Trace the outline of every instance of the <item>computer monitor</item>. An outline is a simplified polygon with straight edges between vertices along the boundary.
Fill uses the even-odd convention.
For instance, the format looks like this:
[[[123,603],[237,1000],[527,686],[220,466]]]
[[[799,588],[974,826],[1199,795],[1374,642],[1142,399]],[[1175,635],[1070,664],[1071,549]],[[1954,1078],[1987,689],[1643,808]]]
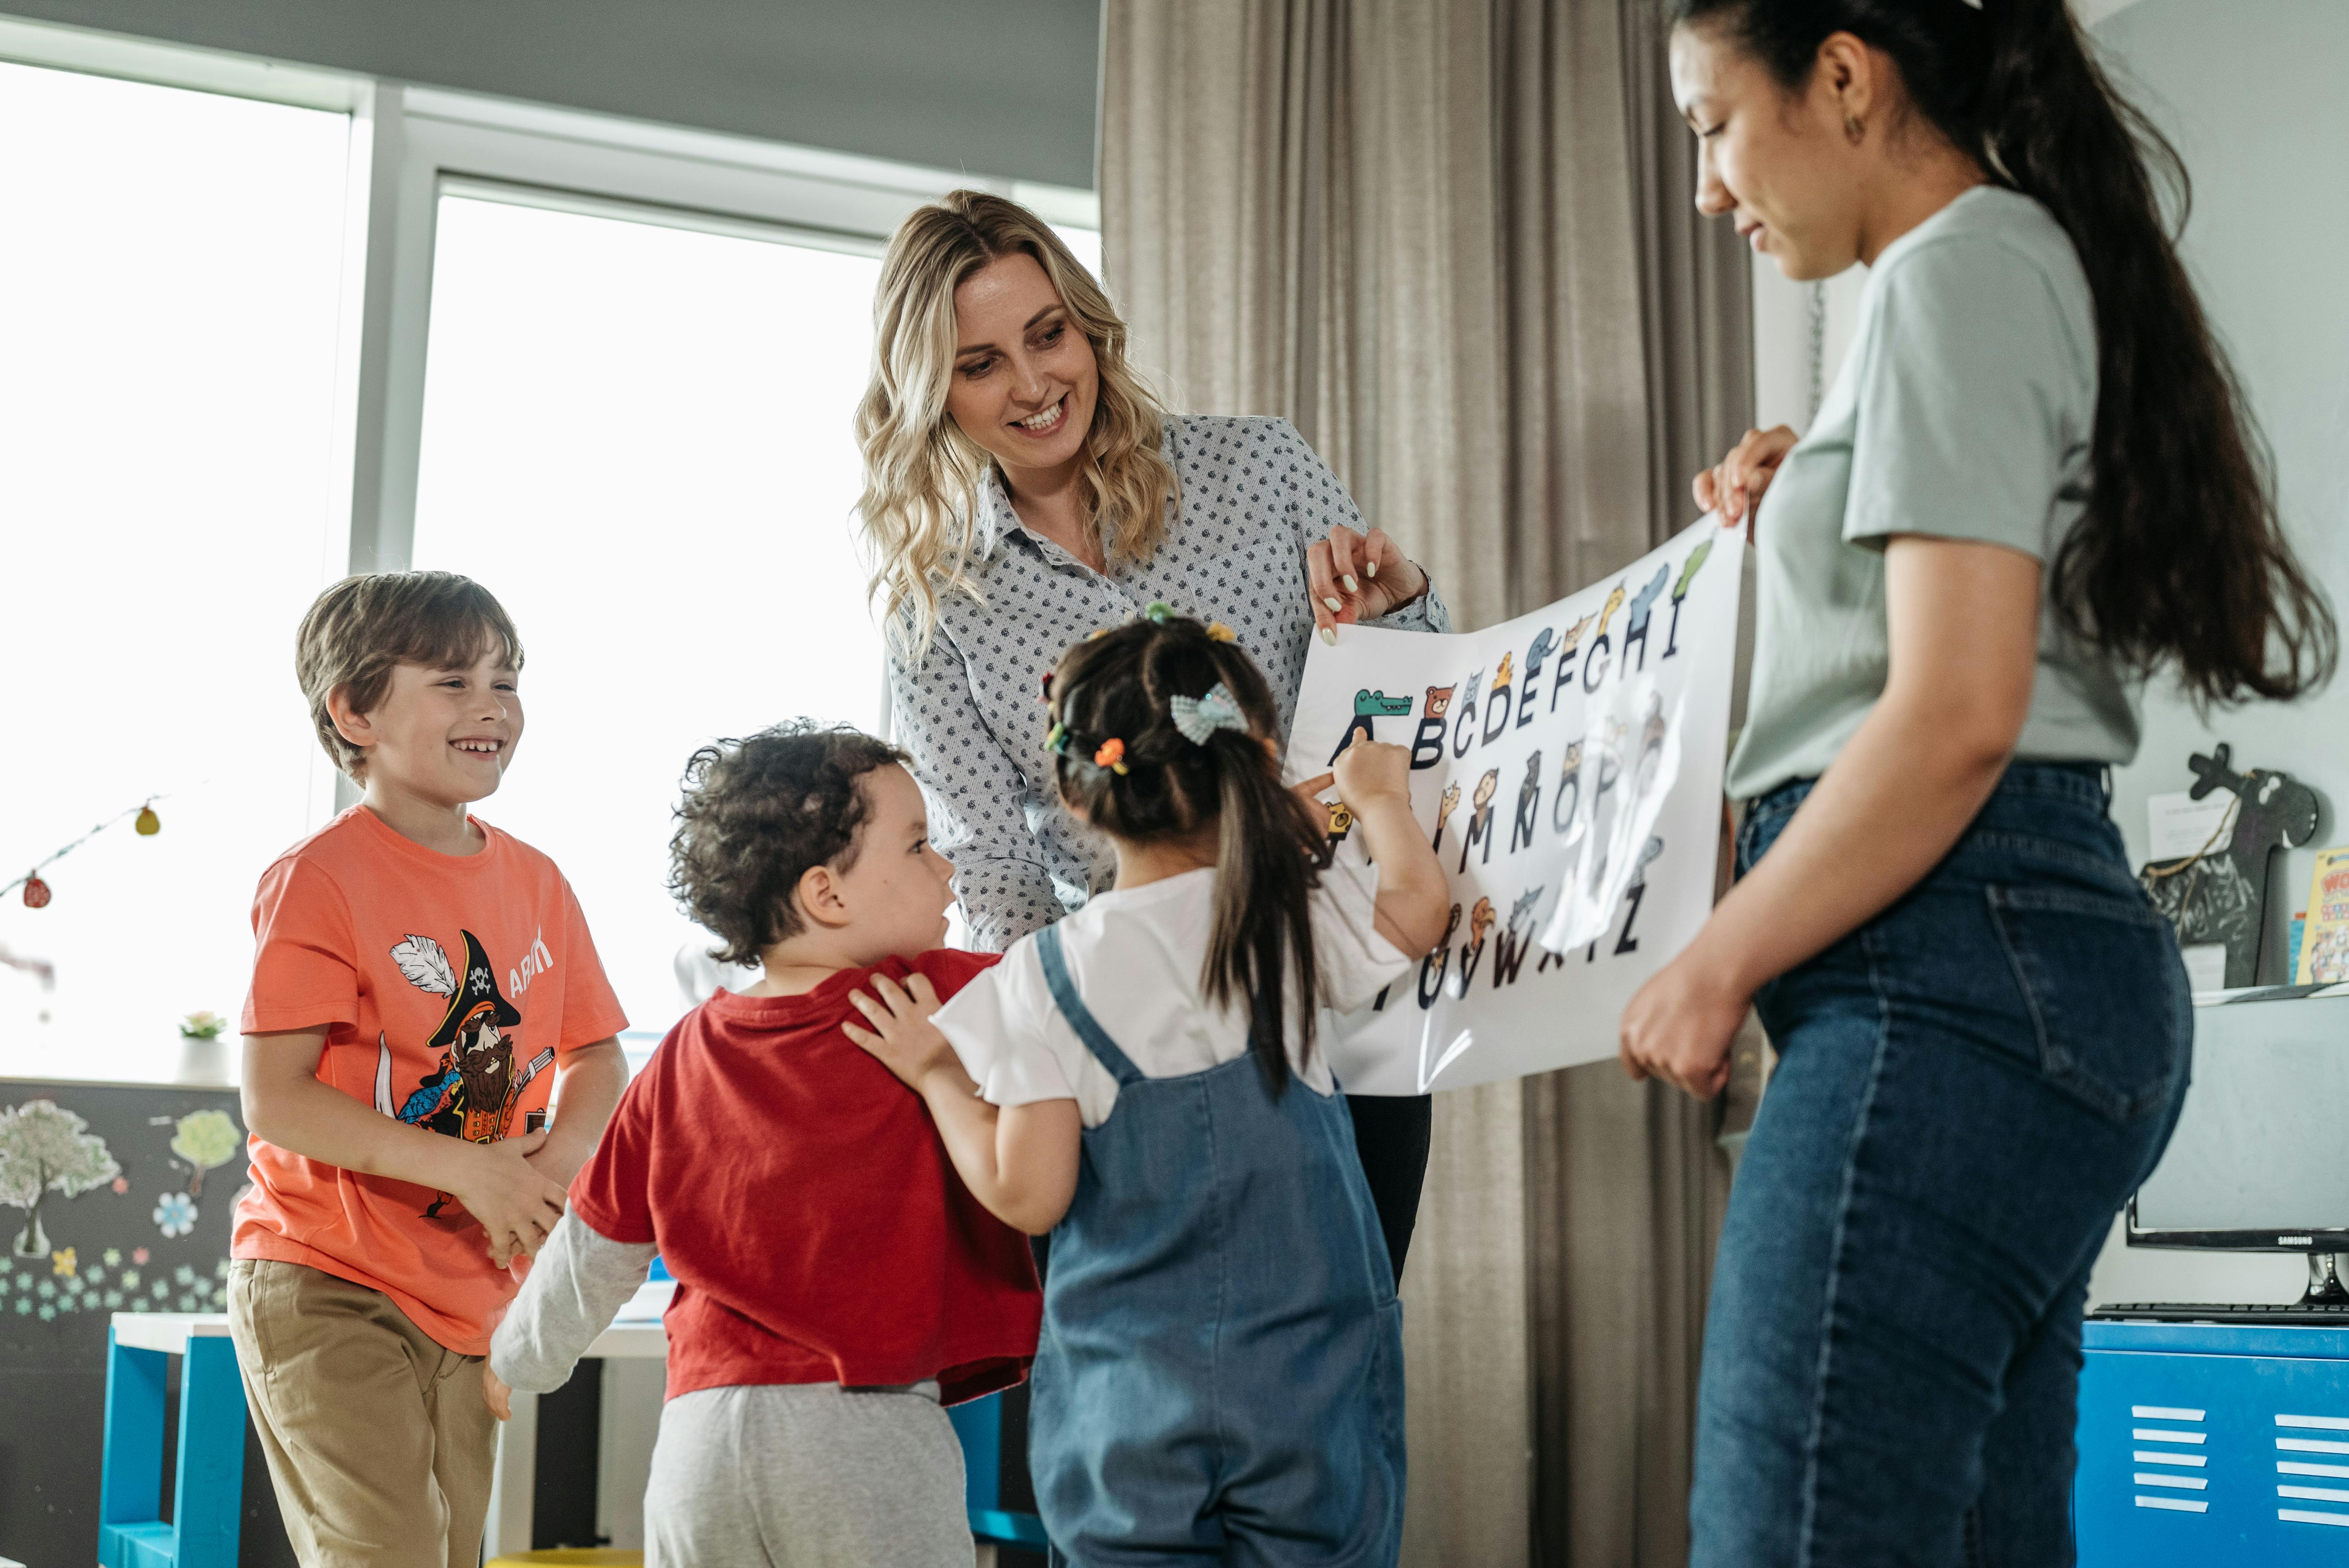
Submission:
[[[2130,1202],[2127,1234],[2130,1245],[2349,1254],[2349,985],[2217,994],[2197,999],[2193,1079],[2178,1123],[2160,1163]]]

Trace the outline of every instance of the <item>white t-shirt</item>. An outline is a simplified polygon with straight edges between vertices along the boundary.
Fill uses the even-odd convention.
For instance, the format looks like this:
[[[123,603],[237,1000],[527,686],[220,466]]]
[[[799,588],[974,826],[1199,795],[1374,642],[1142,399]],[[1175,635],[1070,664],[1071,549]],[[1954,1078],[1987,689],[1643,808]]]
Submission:
[[[1212,927],[1216,871],[1206,868],[1144,885],[1097,893],[1077,913],[1058,923],[1065,961],[1078,993],[1116,1045],[1146,1078],[1175,1078],[1206,1070],[1247,1053],[1247,1008],[1210,1008],[1201,998],[1199,981]],[[1088,1129],[1106,1121],[1117,1098],[1117,1081],[1094,1057],[1052,1001],[1032,934],[1012,945],[1000,964],[974,979],[939,1011],[935,1019],[988,1100],[1001,1107],[1072,1097]],[[1309,906],[1323,1004],[1342,1013],[1364,1007],[1414,963],[1374,930],[1377,870],[1341,861],[1324,872]],[[1326,1095],[1335,1087],[1326,1054],[1327,1019],[1309,1063],[1299,1062],[1296,1039],[1290,1039],[1290,1065],[1307,1085]]]

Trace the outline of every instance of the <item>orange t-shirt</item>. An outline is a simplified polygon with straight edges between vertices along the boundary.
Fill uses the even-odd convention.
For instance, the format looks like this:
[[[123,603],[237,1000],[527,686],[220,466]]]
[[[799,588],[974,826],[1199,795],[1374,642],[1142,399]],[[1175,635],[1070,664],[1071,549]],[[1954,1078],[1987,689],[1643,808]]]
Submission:
[[[440,1134],[487,1143],[523,1131],[548,1103],[556,1071],[574,1049],[614,1036],[626,1026],[570,886],[548,857],[476,819],[486,845],[471,856],[450,856],[412,842],[358,805],[281,857],[263,874],[253,912],[258,951],[241,1026],[245,1034],[328,1028],[317,1078],[384,1114]],[[494,1318],[518,1289],[513,1277],[491,1264],[481,1228],[452,1198],[415,1183],[350,1172],[254,1138],[249,1143],[254,1184],[237,1208],[233,1255],[298,1263],[385,1293],[434,1340],[463,1355],[485,1354]]]

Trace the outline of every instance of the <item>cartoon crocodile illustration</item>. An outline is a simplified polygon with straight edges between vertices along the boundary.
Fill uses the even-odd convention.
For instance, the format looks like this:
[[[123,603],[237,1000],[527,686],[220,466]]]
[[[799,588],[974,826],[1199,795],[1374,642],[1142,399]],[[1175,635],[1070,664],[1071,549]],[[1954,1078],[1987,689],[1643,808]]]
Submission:
[[[1352,742],[1357,734],[1372,742],[1377,739],[1372,722],[1376,717],[1400,717],[1409,715],[1413,701],[1409,696],[1391,698],[1382,692],[1361,689],[1355,697],[1353,717],[1330,757],[1332,764]]]

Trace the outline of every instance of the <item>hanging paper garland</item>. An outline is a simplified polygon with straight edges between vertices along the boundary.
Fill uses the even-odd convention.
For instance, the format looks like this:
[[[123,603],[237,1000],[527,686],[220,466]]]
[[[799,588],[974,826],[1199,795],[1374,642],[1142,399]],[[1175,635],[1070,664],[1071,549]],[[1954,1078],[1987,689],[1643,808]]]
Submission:
[[[0,886],[0,895],[21,886],[23,903],[30,909],[46,908],[53,897],[51,888],[38,874],[43,869],[121,820],[135,817],[134,829],[140,836],[152,836],[160,832],[160,820],[152,808],[152,800],[165,797],[151,797],[140,807],[129,809],[98,824],[35,865],[24,877]]]

